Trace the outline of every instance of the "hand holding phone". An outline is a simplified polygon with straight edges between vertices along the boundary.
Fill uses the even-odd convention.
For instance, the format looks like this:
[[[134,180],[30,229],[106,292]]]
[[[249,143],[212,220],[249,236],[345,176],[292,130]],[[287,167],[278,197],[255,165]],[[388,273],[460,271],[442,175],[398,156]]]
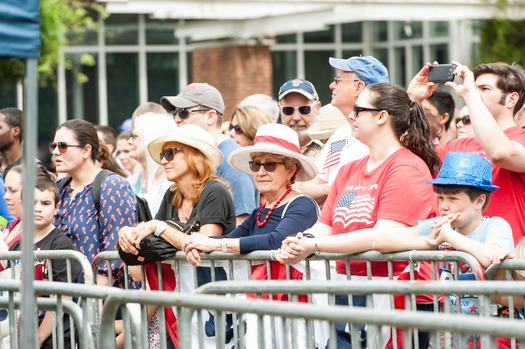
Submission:
[[[428,80],[429,82],[444,83],[450,81],[454,81],[455,76],[454,75],[455,65],[451,64],[441,64],[437,65],[432,65],[429,71]]]

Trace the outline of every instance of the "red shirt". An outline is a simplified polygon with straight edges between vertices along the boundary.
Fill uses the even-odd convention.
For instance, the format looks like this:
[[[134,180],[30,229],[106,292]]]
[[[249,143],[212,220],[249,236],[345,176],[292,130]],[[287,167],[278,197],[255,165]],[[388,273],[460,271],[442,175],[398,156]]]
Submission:
[[[406,148],[402,148],[394,153],[379,166],[370,172],[365,169],[369,156],[352,162],[342,167],[332,186],[322,211],[319,221],[332,227],[334,235],[356,231],[361,229],[372,228],[379,219],[396,221],[411,226],[416,226],[418,221],[437,216],[437,201],[431,185],[425,181],[432,179],[431,173],[423,160]],[[387,262],[373,262],[372,267],[373,276],[388,276]],[[366,265],[364,261],[351,261],[351,274],[366,276]],[[336,269],[339,274],[346,274],[345,261],[338,261]],[[403,270],[406,263],[396,263],[394,272],[397,276]]]
[[[491,194],[489,205],[483,215],[490,217],[496,216],[504,218],[511,226],[515,246],[525,235],[525,173],[521,173],[515,172],[493,165],[492,176],[493,184],[501,188]],[[486,158],[486,154],[478,141],[474,138],[464,138],[450,141],[437,149],[442,159],[451,151],[457,151],[472,152],[480,155]],[[508,138],[525,146],[525,130],[516,126],[505,130],[504,132]]]

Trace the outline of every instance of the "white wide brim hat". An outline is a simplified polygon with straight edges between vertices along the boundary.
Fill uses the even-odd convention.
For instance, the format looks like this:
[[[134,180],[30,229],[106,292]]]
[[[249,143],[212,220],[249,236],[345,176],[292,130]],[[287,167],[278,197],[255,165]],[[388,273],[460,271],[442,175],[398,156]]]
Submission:
[[[176,128],[171,134],[157,138],[152,141],[148,144],[148,152],[155,162],[161,164],[160,154],[165,144],[171,142],[177,142],[194,148],[202,152],[211,162],[214,168],[216,168],[222,163],[223,156],[220,150],[215,146],[215,142],[212,136],[205,130],[199,126],[190,124],[185,124]]]
[[[296,175],[296,181],[306,181],[314,178],[317,174],[317,168],[313,160],[301,154],[297,133],[289,127],[281,124],[262,124],[258,129],[254,141],[254,145],[240,148],[232,152],[228,158],[228,163],[233,167],[247,174],[253,175],[253,171],[248,167],[251,160],[251,153],[257,152],[275,154],[297,159],[300,163],[301,167]]]

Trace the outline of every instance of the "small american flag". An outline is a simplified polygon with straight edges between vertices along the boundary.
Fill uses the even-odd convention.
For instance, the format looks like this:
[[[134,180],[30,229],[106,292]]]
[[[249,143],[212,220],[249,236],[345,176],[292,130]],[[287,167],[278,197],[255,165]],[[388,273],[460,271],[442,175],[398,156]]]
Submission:
[[[342,150],[347,143],[346,137],[345,139],[334,142],[331,144],[329,153],[325,160],[322,170],[324,170],[332,166],[339,164]]]

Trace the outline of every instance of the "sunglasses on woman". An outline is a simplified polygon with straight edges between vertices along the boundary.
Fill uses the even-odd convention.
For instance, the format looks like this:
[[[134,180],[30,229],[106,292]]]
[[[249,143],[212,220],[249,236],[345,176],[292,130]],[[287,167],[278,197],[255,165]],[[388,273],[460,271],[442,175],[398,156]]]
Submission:
[[[277,165],[282,164],[286,164],[283,162],[279,162],[271,161],[264,163],[262,163],[258,161],[250,161],[249,164],[250,169],[254,172],[258,172],[260,170],[261,166],[263,166],[266,172],[274,172],[276,169]]]
[[[461,123],[462,121],[463,125],[467,125],[471,124],[470,116],[468,115],[466,115],[460,118],[456,118],[455,120],[455,124],[458,125],[460,121]]]
[[[182,119],[187,119],[190,115],[190,113],[201,112],[207,112],[210,110],[208,109],[199,109],[189,110],[186,108],[180,108],[172,111],[172,114],[175,118],[177,115]]]
[[[53,153],[54,149],[58,147],[59,152],[62,154],[66,153],[69,147],[77,147],[81,148],[85,146],[81,145],[74,145],[68,144],[64,142],[59,142],[57,143],[50,143],[49,145],[49,149],[50,153]]]
[[[305,115],[307,115],[311,113],[312,109],[312,105],[304,105],[302,106],[296,107],[290,106],[286,106],[281,108],[281,112],[285,115],[288,116],[293,115],[296,109],[298,110],[300,114]]]
[[[171,147],[167,148],[163,151],[160,152],[160,159],[161,161],[164,157],[168,162],[173,160],[176,153],[182,151],[182,149],[177,147]]]
[[[229,127],[229,131],[235,130],[235,133],[238,135],[240,135],[244,133],[239,126],[240,125],[232,125],[230,122]]]

